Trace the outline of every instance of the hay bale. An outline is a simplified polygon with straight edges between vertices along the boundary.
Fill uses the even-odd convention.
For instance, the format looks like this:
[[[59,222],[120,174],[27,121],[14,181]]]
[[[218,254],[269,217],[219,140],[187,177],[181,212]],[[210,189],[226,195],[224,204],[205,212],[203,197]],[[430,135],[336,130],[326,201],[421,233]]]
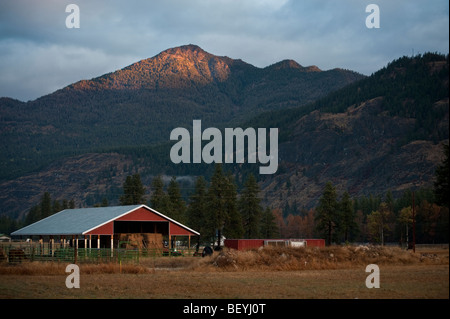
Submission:
[[[121,233],[119,236],[119,242],[127,242],[120,248],[131,249],[137,249],[141,250],[152,249],[163,249],[163,239],[162,234],[158,233]]]

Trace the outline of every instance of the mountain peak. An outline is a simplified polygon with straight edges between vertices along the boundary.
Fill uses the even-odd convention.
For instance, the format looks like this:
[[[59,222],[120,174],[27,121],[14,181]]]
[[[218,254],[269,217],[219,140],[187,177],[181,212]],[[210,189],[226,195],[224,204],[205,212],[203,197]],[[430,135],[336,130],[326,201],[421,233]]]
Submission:
[[[203,52],[207,53],[199,46],[194,44],[189,44],[187,45],[183,45],[176,47],[170,48],[166,50],[162,51],[165,52]]]
[[[139,89],[143,88],[150,89],[175,88],[187,88],[196,85],[204,85],[216,81],[221,82],[226,80],[231,72],[230,67],[236,61],[229,58],[216,56],[205,51],[197,45],[189,44],[165,50],[153,57],[142,60],[115,72],[107,74],[89,81],[81,81],[72,86],[76,88],[87,89]]]
[[[161,53],[154,57],[155,58],[159,57],[172,56],[180,56],[184,57],[197,58],[212,57],[213,55],[205,51],[200,47],[197,45],[191,44],[187,44],[189,45],[184,45],[176,47],[170,48],[161,52]]]
[[[306,72],[319,72],[321,71],[318,67],[314,65],[312,66],[304,67],[298,63],[294,60],[290,59],[286,59],[269,66],[270,69],[276,70],[291,69],[295,69]]]
[[[291,59],[286,59],[272,65],[272,68],[277,69],[292,69],[290,68],[297,69],[301,69],[304,67],[295,61]]]

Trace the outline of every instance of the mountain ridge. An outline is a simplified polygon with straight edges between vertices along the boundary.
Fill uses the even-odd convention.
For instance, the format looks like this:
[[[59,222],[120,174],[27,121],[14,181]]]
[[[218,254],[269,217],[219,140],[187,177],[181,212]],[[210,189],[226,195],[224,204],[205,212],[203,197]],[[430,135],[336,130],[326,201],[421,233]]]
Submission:
[[[256,67],[239,59],[233,59],[226,56],[220,56],[214,55],[204,50],[196,45],[191,44],[167,49],[150,58],[144,59],[118,70],[89,80],[82,80],[67,86],[65,89],[138,89],[180,88],[191,87],[188,83],[192,81],[202,84],[207,84],[213,82],[225,82],[234,68],[239,71],[256,72],[290,69],[306,72],[324,72],[315,65],[304,67],[294,60],[290,59],[286,59],[265,67],[261,68]],[[174,86],[169,80],[178,77],[184,78],[185,83],[179,82],[179,86]],[[141,82],[132,81],[137,77],[131,78],[127,77],[128,72],[140,75],[139,79],[145,81]],[[124,83],[119,79],[123,75],[128,80]],[[170,78],[160,82],[157,78],[163,78],[165,77]],[[335,70],[342,70],[337,67]],[[190,81],[185,81],[187,77]],[[90,86],[94,83],[94,87]]]
[[[282,208],[286,205],[307,209],[315,206],[325,183],[331,180],[341,193],[345,189],[354,197],[370,194],[380,195],[389,189],[397,196],[404,190],[419,187],[432,187],[434,169],[442,159],[440,144],[448,142],[448,55],[429,54],[396,59],[369,77],[355,77],[355,73],[339,69],[309,73],[294,60],[284,60],[261,69],[240,61],[199,52],[189,52],[199,64],[190,67],[201,81],[179,82],[190,85],[180,88],[100,89],[94,92],[67,88],[28,104],[9,98],[1,98],[0,131],[3,142],[0,156],[3,178],[0,182],[0,214],[21,217],[37,202],[44,191],[48,191],[56,198],[74,198],[78,206],[94,205],[106,195],[111,203],[117,202],[124,177],[128,174],[140,173],[146,186],[150,185],[152,176],[160,174],[182,176],[188,179],[211,172],[213,165],[174,165],[169,160],[169,131],[178,125],[189,129],[193,119],[200,119],[205,127],[212,125],[221,129],[226,125],[237,127],[279,127],[279,171],[274,175],[258,176],[263,204],[275,208]],[[231,71],[225,81],[211,77],[210,60],[228,61]],[[240,184],[248,174],[257,170],[257,165],[229,165]],[[173,48],[170,54],[181,55],[183,50],[199,50],[193,46],[181,49]],[[327,86],[328,93],[319,94],[315,85]],[[16,170],[15,176],[6,178],[7,169]],[[152,140],[146,137],[157,134],[162,138]],[[337,78],[343,82],[335,90]],[[47,110],[43,115],[35,110]],[[34,170],[24,170],[33,164]],[[204,86],[205,78],[212,81]]]
[[[149,145],[168,141],[170,131],[177,126],[189,127],[194,119],[202,119],[204,125],[219,127],[241,123],[243,119],[251,117],[264,111],[302,105],[345,85],[365,77],[351,71],[303,72],[294,68],[277,70],[266,68],[258,68],[241,60],[213,55],[194,45],[188,45],[165,50],[151,58],[145,59],[113,72],[88,80],[82,80],[32,101],[22,102],[6,99],[0,100],[0,137],[4,142],[0,147],[0,163],[4,169],[0,173],[0,180],[11,179],[36,170],[64,156],[92,152],[98,149],[126,146]]]

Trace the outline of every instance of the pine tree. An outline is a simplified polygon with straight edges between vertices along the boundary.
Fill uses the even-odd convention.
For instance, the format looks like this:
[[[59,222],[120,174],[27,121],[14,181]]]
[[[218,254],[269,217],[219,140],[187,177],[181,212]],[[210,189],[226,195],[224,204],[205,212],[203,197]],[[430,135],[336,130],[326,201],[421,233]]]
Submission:
[[[436,179],[434,183],[434,191],[436,199],[436,204],[444,206],[449,208],[450,195],[449,182],[449,144],[443,145],[444,153],[445,157],[441,165],[438,166],[435,172],[435,177]]]
[[[60,202],[58,200],[54,200],[53,202],[52,209],[52,213],[54,214],[60,212],[62,210]]]
[[[275,216],[272,211],[269,207],[266,207],[262,214],[261,225],[261,232],[260,230],[261,237],[267,239],[271,239],[276,238],[280,236],[279,228],[276,223],[276,219]]]
[[[26,225],[24,226],[29,225],[37,221],[41,218],[41,207],[40,205],[36,205],[32,207],[26,216],[24,223]]]
[[[150,200],[150,206],[154,209],[164,214],[168,209],[168,197],[164,190],[164,184],[161,176],[159,175],[155,177],[154,178],[152,182],[152,192]]]
[[[225,177],[225,188],[226,186],[225,195],[225,204],[228,217],[224,226],[224,236],[230,238],[243,238],[244,230],[242,222],[242,217],[240,213],[238,208],[237,195],[237,187],[234,181],[234,177],[230,174]]]
[[[108,207],[109,205],[108,201],[106,197],[105,196],[102,200],[101,205],[100,203],[101,207]]]
[[[209,216],[208,217],[209,222],[208,233],[209,236],[214,237],[217,231],[217,246],[220,247],[220,242],[224,228],[230,217],[229,212],[231,207],[229,198],[226,197],[231,195],[229,182],[223,173],[221,164],[216,164],[214,173],[211,180],[207,195]]]
[[[53,214],[51,198],[51,195],[47,192],[45,192],[41,199],[40,208],[40,212],[41,214],[40,219],[45,218]]]
[[[168,208],[166,212],[168,216],[181,223],[186,223],[187,218],[186,217],[186,204],[181,195],[180,188],[177,181],[176,182],[176,177],[172,177],[171,181],[169,183],[167,191],[168,195]]]
[[[69,208],[69,201],[68,203],[67,199],[63,199],[62,204],[62,209],[64,210]]]
[[[188,220],[187,224],[193,229],[200,232],[202,238],[206,238],[208,221],[207,220],[208,207],[207,202],[207,185],[206,181],[203,176],[199,176],[195,183],[195,189],[194,193],[190,196],[190,201],[187,212],[187,216]]]
[[[324,192],[319,201],[319,204],[317,208],[315,217],[317,230],[326,236],[327,240],[327,244],[330,245],[332,241],[332,236],[337,226],[338,218],[338,205],[336,191],[335,187],[333,186],[331,182],[327,182],[325,186]]]
[[[245,183],[239,202],[239,210],[242,216],[244,227],[244,233],[246,238],[252,238],[254,239],[260,237],[259,230],[260,232],[260,223],[262,212],[262,208],[260,204],[260,200],[258,196],[259,191],[259,187],[253,174],[250,174]]]
[[[120,197],[120,205],[132,205],[141,204],[145,202],[144,197],[145,192],[145,188],[142,183],[141,178],[139,174],[133,174],[135,175],[125,177],[127,178],[123,185],[123,189],[124,195]]]
[[[356,214],[354,209],[348,192],[344,192],[343,196],[339,204],[340,210],[340,219],[341,217],[340,229],[344,236],[344,241],[347,242],[349,241],[351,236],[356,236],[359,231],[358,226],[356,222]]]

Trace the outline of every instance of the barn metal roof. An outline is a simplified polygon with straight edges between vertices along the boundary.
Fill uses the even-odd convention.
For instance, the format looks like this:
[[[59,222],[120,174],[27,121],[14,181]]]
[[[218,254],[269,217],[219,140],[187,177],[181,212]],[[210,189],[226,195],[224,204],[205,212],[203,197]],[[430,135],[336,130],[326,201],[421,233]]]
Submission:
[[[199,233],[164,215],[144,205],[129,205],[127,206],[120,206],[102,207],[90,208],[66,209],[11,233],[11,236],[18,236],[23,235],[27,236],[36,235],[82,235],[95,228],[114,220],[139,208],[144,207],[170,221],[175,223],[192,232],[199,235]]]

